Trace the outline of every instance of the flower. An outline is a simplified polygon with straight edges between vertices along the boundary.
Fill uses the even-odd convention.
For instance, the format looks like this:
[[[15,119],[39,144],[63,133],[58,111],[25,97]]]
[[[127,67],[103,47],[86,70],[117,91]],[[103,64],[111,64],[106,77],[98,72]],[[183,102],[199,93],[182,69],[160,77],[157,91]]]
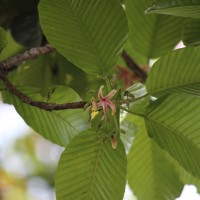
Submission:
[[[120,71],[120,73],[117,77],[117,79],[123,79],[124,83],[124,87],[127,88],[132,85],[134,81],[139,80],[139,78],[130,70],[128,68],[122,67],[118,65],[118,66],[115,67]]]
[[[95,117],[98,113],[97,108],[97,104],[94,98],[93,98],[91,102],[92,103],[91,114],[91,119],[94,119]]]
[[[100,107],[104,108],[103,109],[104,115],[105,116],[108,110],[108,107],[110,107],[112,111],[112,115],[114,115],[116,111],[116,107],[115,105],[110,99],[116,94],[117,90],[113,90],[108,94],[106,94],[108,95],[104,97],[103,95],[103,91],[102,90],[104,86],[102,85],[99,90],[98,92],[98,96],[99,102],[97,104],[98,109]]]
[[[117,141],[116,137],[112,136],[111,135],[111,140],[112,148],[115,149],[117,148],[118,141]]]

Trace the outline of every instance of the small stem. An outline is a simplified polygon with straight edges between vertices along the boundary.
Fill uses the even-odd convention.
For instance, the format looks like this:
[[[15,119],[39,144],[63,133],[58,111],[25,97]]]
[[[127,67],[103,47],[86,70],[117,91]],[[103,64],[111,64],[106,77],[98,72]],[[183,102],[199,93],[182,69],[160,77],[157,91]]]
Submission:
[[[124,50],[121,56],[122,56],[122,57],[126,63],[129,69],[131,69],[135,74],[137,76],[141,78],[142,82],[145,82],[147,78],[147,73],[141,68],[140,67],[126,51]]]
[[[105,80],[108,92],[108,93],[111,92],[112,88],[111,87],[110,81],[106,76]],[[115,125],[118,131],[119,131],[119,126],[117,122],[116,116],[114,115],[113,117]]]
[[[133,111],[127,109],[121,106],[120,105],[120,109],[121,109],[129,113],[139,116],[144,118],[145,116],[145,114]]]
[[[82,101],[78,102],[67,103],[61,104],[50,103],[44,102],[36,101],[32,99],[28,96],[16,88],[5,76],[0,73],[0,79],[4,84],[9,92],[14,95],[18,97],[21,101],[32,106],[37,107],[44,110],[51,111],[56,110],[73,109],[84,108],[86,102]]]
[[[116,101],[116,103],[121,104],[119,105],[124,104],[136,102],[144,98],[149,95],[148,93],[140,97],[132,99],[128,99],[119,101]]]
[[[110,81],[106,76],[105,80],[108,92],[109,93],[112,89],[111,88]]]
[[[116,126],[118,131],[119,131],[119,126],[117,122],[116,116],[113,116],[115,125]]]

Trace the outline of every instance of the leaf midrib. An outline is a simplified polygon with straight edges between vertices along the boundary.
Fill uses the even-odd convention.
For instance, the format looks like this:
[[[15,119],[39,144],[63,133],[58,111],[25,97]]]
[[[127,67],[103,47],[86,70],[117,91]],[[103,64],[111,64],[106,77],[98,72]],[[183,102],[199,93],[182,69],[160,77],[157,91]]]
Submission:
[[[94,169],[92,179],[91,186],[89,194],[89,199],[94,200],[92,198],[93,196],[92,195],[94,184],[95,179],[96,177],[96,173],[98,166],[99,160],[101,159],[99,159],[102,152],[102,150],[101,152],[103,144],[104,143],[100,142],[99,150],[97,155]]]
[[[183,9],[187,8],[200,7],[200,4],[195,4],[193,5],[187,5],[189,6],[185,5],[187,6],[181,5],[173,6],[169,7],[171,6],[164,6],[159,9],[150,10],[148,13],[150,13],[157,12],[158,10],[158,12],[163,10],[167,10],[165,11],[170,10],[181,8]],[[159,6],[158,4],[157,6]]]
[[[182,137],[182,140],[190,144],[195,148],[199,150],[197,151],[200,151],[200,147],[199,147],[193,143],[193,142],[178,131],[175,130],[168,126],[167,126],[164,124],[160,122],[155,119],[149,118],[147,115],[146,120],[147,118],[147,122],[148,120],[153,122],[170,131],[173,133],[175,133],[176,137],[178,135],[181,139]]]
[[[158,194],[160,194],[159,192],[155,192],[157,188],[157,186],[160,181],[156,182],[158,181],[155,181],[160,179],[158,174],[160,174],[156,171],[157,167],[156,164],[156,160],[154,156],[155,156],[154,152],[154,150],[155,152],[154,147],[152,143],[153,141],[150,140],[149,143],[151,144],[149,144],[151,147],[150,146],[151,150],[151,155],[152,153],[151,161],[153,168],[152,166],[153,174],[153,181],[154,185],[153,186],[154,190],[152,191],[153,195],[151,196],[156,197],[153,199],[157,199],[157,197],[161,196]]]
[[[169,90],[178,88],[190,85],[195,84],[200,84],[200,79],[199,81],[189,82],[188,82],[184,84],[179,84],[175,86],[171,87],[164,87],[160,89],[150,90],[147,92],[150,94],[154,94],[162,92],[165,92],[165,90]],[[148,86],[147,89],[148,91]]]
[[[156,170],[157,168],[157,161],[155,157],[155,152],[157,153],[155,148],[153,144],[153,140],[149,138],[148,137],[149,141],[148,142],[150,146],[151,150],[151,164],[153,167],[152,166],[153,174],[152,172],[153,176],[153,187],[152,185],[153,189],[152,193],[153,195],[151,196],[155,198],[153,199],[159,199],[161,198],[157,198],[160,197],[162,196],[162,193],[158,192],[157,189],[158,188],[157,185],[162,182],[160,179],[160,173]]]
[[[80,24],[81,28],[85,35],[88,40],[91,47],[95,53],[95,54],[98,59],[100,64],[101,64],[101,68],[99,69],[103,69],[104,68],[104,64],[102,59],[99,53],[98,52],[98,51],[95,46],[89,35],[81,21],[79,19],[79,15],[78,17],[72,8],[71,4],[68,2],[68,5],[70,5],[71,11],[72,13],[75,17],[78,23]]]
[[[68,118],[69,117],[64,118],[57,114],[55,113],[57,112],[52,112],[52,115],[57,117],[58,118],[62,119],[62,121],[63,121],[67,124],[76,132],[78,132],[78,129],[77,131],[73,125],[72,127],[72,123],[71,125],[67,120],[64,120]],[[47,112],[48,112],[48,111],[47,110]]]

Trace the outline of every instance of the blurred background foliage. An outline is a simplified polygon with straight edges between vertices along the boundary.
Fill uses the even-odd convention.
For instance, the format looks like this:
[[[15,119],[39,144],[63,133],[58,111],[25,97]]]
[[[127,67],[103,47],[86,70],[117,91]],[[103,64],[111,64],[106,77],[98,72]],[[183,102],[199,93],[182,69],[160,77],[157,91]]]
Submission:
[[[56,169],[58,160],[61,153],[63,149],[56,145],[49,142],[41,137],[40,135],[36,134],[30,129],[29,132],[25,137],[20,137],[16,140],[12,140],[10,145],[7,146],[1,154],[0,171],[0,200],[11,200],[15,199],[20,200],[34,200],[38,199],[43,200],[54,200],[54,182]]]

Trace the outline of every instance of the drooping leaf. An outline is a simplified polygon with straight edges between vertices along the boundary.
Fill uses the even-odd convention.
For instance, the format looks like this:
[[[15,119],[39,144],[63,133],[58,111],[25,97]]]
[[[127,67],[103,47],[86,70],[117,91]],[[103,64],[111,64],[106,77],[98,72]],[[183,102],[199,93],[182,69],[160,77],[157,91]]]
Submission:
[[[0,61],[6,60],[7,59],[11,57],[24,50],[24,48],[19,44],[15,41],[14,40],[11,35],[10,32],[7,31],[6,34],[7,40],[7,44],[5,48],[3,50],[0,55]]]
[[[84,130],[89,126],[87,122],[87,113],[80,109],[72,110],[67,110],[53,111],[49,112],[29,105],[24,103],[16,97],[8,93],[3,96],[6,102],[13,104],[18,113],[19,113],[27,124],[41,135],[49,140],[62,146],[66,146],[71,140],[75,136],[80,132]],[[33,99],[39,101],[56,103],[59,104],[64,103],[81,101],[80,97],[71,89],[67,87],[63,86],[58,86],[50,90],[48,97],[41,97],[38,92],[38,89],[34,90],[33,88],[24,90],[23,91],[28,94]],[[24,88],[20,88],[21,91]]]
[[[199,157],[200,153],[200,125],[199,121],[200,117],[200,101],[199,97],[187,94],[181,93],[175,93],[162,98],[161,98],[154,102],[148,107],[145,119],[148,134],[153,140],[159,144],[162,149],[164,149],[175,159],[189,172],[194,176],[200,178],[200,161]]]
[[[181,34],[183,34],[182,38],[184,43],[186,46],[193,45],[200,45],[200,19],[192,19],[188,18],[190,19],[186,19],[184,23],[183,29],[183,33]]]
[[[168,154],[168,160],[170,160],[170,161],[179,175],[180,179],[182,182],[182,183],[191,185],[195,185],[198,188],[200,188],[200,178],[195,177],[187,171],[174,159],[170,156]]]
[[[80,0],[54,0],[50,1],[46,0],[42,0],[39,6],[40,20],[42,28],[49,42],[63,55],[70,61],[88,73],[99,75],[107,75],[112,69],[116,63],[121,52],[127,36],[127,23],[124,11],[122,6],[117,0],[100,0],[102,1]]]
[[[168,93],[177,92],[184,92],[196,95],[200,94],[200,47],[188,47],[182,49],[176,50],[171,52],[165,56],[161,57],[153,66],[151,70],[147,79],[146,85],[148,93],[157,96]]]
[[[198,0],[189,0],[185,1],[181,0],[157,0],[153,5],[146,10],[146,13],[155,13],[171,15],[185,17],[200,18],[200,1]]]
[[[12,21],[11,26],[12,27],[10,27],[13,38],[19,43],[29,48],[36,47],[41,45],[42,35],[38,20],[38,14],[37,12],[33,12],[31,13],[20,14],[16,16],[15,17]]]
[[[96,139],[96,130],[89,129],[81,133],[76,137],[72,141],[63,153],[59,162],[56,177],[56,192],[57,200],[74,199],[72,200],[89,199],[93,199],[100,200],[104,199],[117,200],[121,200],[123,197],[125,188],[126,180],[126,156],[125,151],[123,145],[120,140],[118,144],[117,149],[113,150],[111,144],[108,140],[104,142]]]
[[[3,28],[0,27],[0,54],[1,52],[1,51],[5,48],[7,44],[7,40],[6,33]]]
[[[175,17],[169,16],[165,16],[156,14],[152,15],[145,15],[144,10],[154,2],[154,0],[126,0],[125,3],[127,18],[128,18],[129,28],[128,45],[131,47],[128,47],[128,52],[133,52],[133,57],[138,63],[143,64],[147,64],[150,58],[157,58],[163,55],[167,52],[173,49],[177,43],[181,40],[181,28],[183,20],[182,18]],[[144,62],[144,59],[138,57],[137,54],[135,57],[134,54],[135,52],[146,58],[147,62]]]
[[[128,155],[128,183],[132,189],[135,195],[141,200],[173,200],[180,195],[183,187],[183,182],[182,184],[179,178],[179,174],[175,170],[173,166],[166,157],[166,153],[156,144],[148,137],[146,131],[143,119],[138,117],[134,117],[139,129],[139,131],[136,136],[133,143],[132,147]]]
[[[135,51],[135,49],[132,45],[132,43],[130,39],[129,40],[129,36],[128,38],[125,46],[126,53],[127,52],[135,62],[141,65],[148,65],[149,61],[147,57],[138,52],[137,53],[137,48]]]

